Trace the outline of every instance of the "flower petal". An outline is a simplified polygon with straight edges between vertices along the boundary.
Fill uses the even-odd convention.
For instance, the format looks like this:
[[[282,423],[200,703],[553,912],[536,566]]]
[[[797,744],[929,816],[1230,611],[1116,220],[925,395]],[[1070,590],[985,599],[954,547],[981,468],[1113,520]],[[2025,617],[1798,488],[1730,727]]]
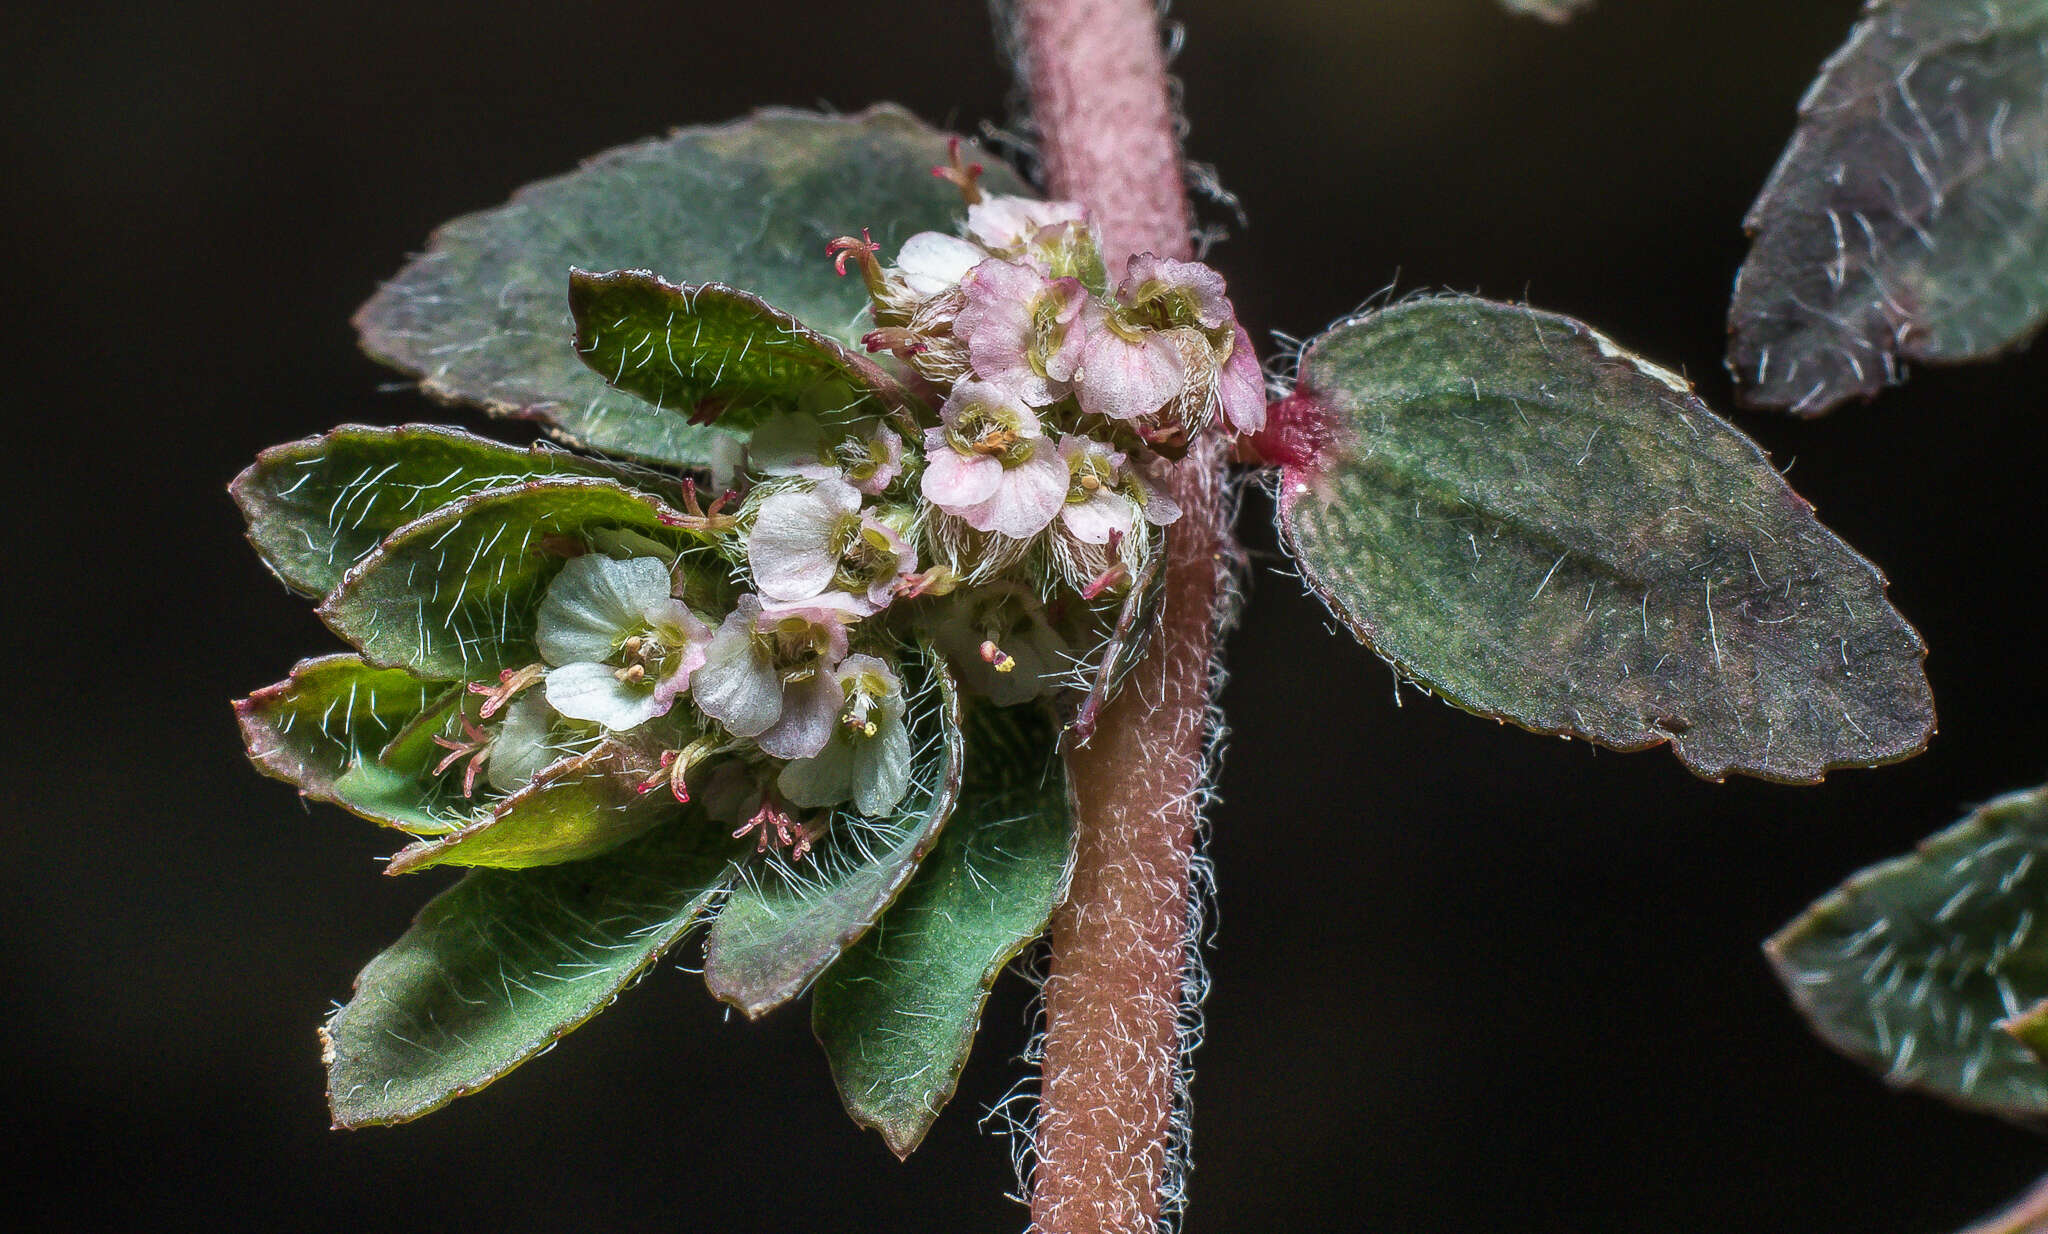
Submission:
[[[962,455],[945,444],[941,434],[939,447],[929,449],[927,466],[921,481],[921,490],[926,498],[950,513],[990,499],[1003,482],[1004,470],[998,459],[983,455]]]
[[[544,659],[555,665],[604,660],[614,653],[620,643],[644,626],[644,611],[670,596],[671,583],[668,566],[657,558],[641,556],[619,561],[599,553],[588,553],[570,560],[551,583],[537,614],[536,642]]]
[[[805,807],[831,806],[846,801],[854,795],[854,750],[848,738],[836,735],[814,757],[791,761],[778,776],[777,789],[793,804]]]
[[[999,487],[986,501],[956,512],[976,530],[991,531],[1020,540],[1034,536],[1052,522],[1064,506],[1069,483],[1068,465],[1044,441],[1028,460],[1003,470]]]
[[[1255,434],[1264,428],[1267,415],[1267,398],[1263,371],[1246,330],[1239,324],[1234,331],[1231,353],[1220,372],[1219,393],[1223,416],[1233,433],[1241,435]]]
[[[1117,419],[1138,419],[1154,414],[1186,384],[1184,364],[1171,339],[1151,332],[1128,342],[1105,324],[1091,322],[1076,392],[1083,410]]]
[[[753,643],[752,629],[761,606],[752,596],[742,596],[741,609],[728,616],[710,642],[704,664],[696,670],[692,679],[692,694],[700,708],[736,736],[753,737],[767,729],[779,716],[783,706],[781,684],[774,667]]]
[[[877,733],[872,737],[861,739],[854,745],[851,772],[853,802],[859,813],[872,817],[886,814],[899,802],[909,787],[912,761],[912,743],[902,715],[900,698],[893,708],[885,709],[877,721]]]
[[[936,295],[959,282],[974,266],[987,258],[988,254],[979,246],[954,236],[930,231],[913,234],[904,244],[897,257],[896,269],[908,289],[920,298]]]
[[[780,715],[774,724],[758,735],[757,740],[762,750],[773,757],[788,759],[808,758],[817,754],[831,737],[843,703],[843,692],[831,673],[820,671],[807,680],[787,685],[782,694]]]
[[[548,704],[564,716],[596,723],[614,731],[626,731],[667,712],[668,706],[657,699],[654,690],[645,685],[628,685],[618,679],[613,668],[602,663],[581,662],[550,669],[544,687]]]
[[[516,698],[506,710],[503,721],[492,740],[486,767],[486,780],[493,789],[508,794],[515,792],[558,757],[558,752],[549,743],[553,714],[543,692],[529,689]]]
[[[839,564],[832,546],[839,520],[859,509],[861,494],[837,478],[821,481],[810,491],[783,491],[764,500],[747,539],[747,555],[758,591],[767,598],[784,601],[806,600],[827,588]]]

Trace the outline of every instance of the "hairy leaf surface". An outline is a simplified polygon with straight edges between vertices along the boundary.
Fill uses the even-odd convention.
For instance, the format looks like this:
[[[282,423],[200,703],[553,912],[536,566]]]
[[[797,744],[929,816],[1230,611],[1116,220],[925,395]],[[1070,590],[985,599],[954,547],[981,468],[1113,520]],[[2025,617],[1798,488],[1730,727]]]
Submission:
[[[691,536],[675,527],[685,516],[655,497],[597,478],[553,477],[466,496],[394,531],[379,548],[351,569],[317,610],[330,627],[375,663],[402,667],[430,676],[477,679],[539,660],[533,639],[535,614],[548,583],[593,532],[625,529],[674,548]]]
[[[1591,6],[1592,0],[1503,0],[1504,5],[1512,12],[1537,18],[1552,23],[1563,23]]]
[[[591,1018],[645,971],[693,925],[732,876],[734,846],[719,828],[700,819],[663,827],[601,858],[538,870],[474,872],[429,903],[405,935],[360,972],[353,997],[322,1028],[333,1118],[343,1128],[406,1122],[487,1085]]]
[[[964,768],[959,691],[941,657],[927,652],[921,665],[916,657],[905,664],[909,711],[906,718],[918,747],[912,786],[890,817],[866,820],[848,810],[835,811],[828,836],[801,862],[772,861],[755,865],[720,914],[706,941],[705,980],[713,994],[755,1018],[791,999],[868,930],[897,897],[930,850],[954,809]]]
[[[865,291],[859,278],[837,278],[824,250],[832,237],[869,228],[887,258],[917,230],[949,230],[962,207],[954,190],[928,173],[947,157],[947,136],[892,106],[845,116],[768,109],[728,125],[692,128],[604,153],[569,175],[529,185],[504,206],[454,220],[436,232],[427,249],[363,307],[355,321],[369,353],[415,376],[435,396],[479,404],[495,413],[542,420],[572,444],[665,463],[700,464],[712,459],[731,435],[607,386],[576,354],[567,302],[569,270],[651,269],[677,282],[719,282],[750,290],[826,335],[853,342],[864,329]],[[988,167],[983,184],[994,192],[1027,193],[1017,175],[983,152],[969,152]]]
[[[1731,361],[1747,403],[1813,415],[1899,380],[1901,360],[1950,362],[1986,358],[2027,339],[2048,315],[2048,0],[1874,0],[1850,40],[1829,62],[1802,104],[1798,131],[1747,219],[1755,244],[1738,280],[1731,309]]]
[[[352,790],[352,774],[423,714],[434,710],[453,688],[446,682],[424,680],[402,670],[372,667],[355,655],[337,654],[300,661],[288,679],[258,691],[234,705],[249,757],[263,773],[294,785],[306,797],[341,805],[372,821],[409,829],[430,824],[404,798],[389,802]]]
[[[1347,322],[1318,338],[1302,357],[1299,395],[1317,405],[1334,440],[1318,459],[1282,472],[1281,528],[1310,585],[1359,636],[1405,674],[1468,711],[1629,751],[1667,741],[1691,770],[1713,779],[1732,771],[1790,783],[1817,782],[1829,769],[1885,763],[1918,752],[1934,727],[1920,637],[1887,603],[1883,575],[1820,524],[1753,443],[1709,411],[1679,378],[1639,360],[1576,320],[1460,296],[1409,303]]]
[[[310,596],[323,596],[338,585],[347,569],[369,553],[389,532],[465,495],[552,475],[619,476],[620,468],[550,447],[515,448],[453,428],[425,425],[385,428],[345,425],[322,435],[268,448],[232,483],[230,491],[247,520],[249,539],[271,570],[290,587]]]
[[[750,293],[719,284],[675,285],[645,271],[577,272],[570,274],[570,297],[579,355],[608,383],[662,409],[677,411],[737,432],[758,423],[760,411],[792,410],[807,393],[835,382],[849,387],[844,410],[879,414],[908,402],[908,393],[869,358],[814,330]]]
[[[1044,711],[1034,706],[1000,709],[981,705],[970,712],[966,728],[967,765],[958,805],[932,853],[888,912],[823,975],[813,999],[813,1030],[827,1053],[843,1103],[856,1122],[876,1130],[900,1158],[914,1151],[956,1089],[991,986],[1006,964],[1042,933],[1065,887],[1074,837],[1065,777],[1057,751],[1058,729]]]
[[[1815,904],[1768,943],[1767,951],[1793,998],[1828,1043],[1882,1072],[1893,1083],[1925,1090],[1970,1106],[2009,1116],[2048,1115],[2048,1067],[2000,1025],[2048,997],[2048,787],[1999,797],[1923,843],[1915,853],[1867,869]]]
[[[520,869],[582,860],[610,850],[683,811],[670,792],[640,792],[637,787],[658,769],[657,759],[618,740],[607,740],[588,752],[553,763],[522,788],[499,801],[486,816],[446,836],[415,844],[396,854],[385,869],[388,874],[410,873],[443,865]]]

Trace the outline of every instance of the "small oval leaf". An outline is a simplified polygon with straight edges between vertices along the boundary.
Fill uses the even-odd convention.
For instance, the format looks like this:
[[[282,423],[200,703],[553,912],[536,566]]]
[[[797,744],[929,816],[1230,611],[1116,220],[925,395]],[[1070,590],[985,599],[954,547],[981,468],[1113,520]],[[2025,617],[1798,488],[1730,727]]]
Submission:
[[[360,972],[353,997],[321,1029],[333,1120],[342,1129],[409,1121],[487,1085],[590,1019],[642,974],[696,922],[733,874],[734,844],[717,826],[667,826],[595,860],[529,871],[476,870],[428,904],[405,935]]]
[[[640,792],[638,787],[660,767],[657,759],[619,741],[609,739],[585,753],[559,761],[537,774],[531,782],[495,804],[488,815],[447,835],[409,846],[392,857],[386,874],[410,873],[443,865],[521,869],[586,859],[611,850],[677,814],[682,808],[669,792]]]
[[[1901,361],[1955,362],[1986,358],[2027,340],[2048,314],[2048,52],[2048,0],[1873,0],[1848,43],[1831,58],[1801,105],[1799,129],[1746,219],[1755,243],[1738,279],[1730,311],[1730,362],[1747,404],[1815,415],[1899,381]]]
[[[522,450],[448,427],[420,425],[386,428],[345,425],[319,436],[268,448],[229,487],[247,522],[249,539],[271,571],[293,589],[318,598],[339,584],[346,570],[370,552],[391,531],[465,495],[552,475],[622,476],[622,468],[541,444]],[[643,483],[659,483],[652,476],[639,476]]]
[[[544,591],[567,559],[557,537],[580,544],[593,531],[627,529],[674,549],[695,541],[692,534],[678,529],[687,517],[657,498],[596,477],[554,477],[466,496],[394,531],[379,548],[355,566],[317,609],[323,620],[371,661],[433,676],[475,679],[539,660],[533,641],[535,616]]]
[[[1767,952],[1794,1000],[1829,1044],[1885,1074],[1887,1080],[1997,1114],[2034,1117],[2048,1114],[2048,1066],[2000,1025],[2048,997],[2048,787],[2001,797],[1924,842],[1915,853],[1867,869],[1815,904],[1768,943]]]
[[[928,853],[954,809],[962,778],[963,750],[959,691],[942,657],[929,651],[906,662],[907,721],[919,749],[911,789],[888,818],[866,819],[845,810],[834,813],[829,834],[812,854],[794,865],[778,860],[750,867],[749,877],[733,892],[707,937],[704,978],[713,995],[756,1018],[794,997],[874,923],[896,898]]]
[[[575,173],[527,186],[501,207],[456,219],[436,232],[427,249],[363,306],[355,321],[369,353],[419,378],[427,392],[506,415],[543,420],[570,443],[664,463],[694,465],[711,461],[732,435],[612,389],[576,356],[566,298],[569,270],[654,269],[680,282],[721,282],[755,292],[819,331],[852,343],[862,331],[867,298],[860,278],[837,278],[825,250],[831,238],[866,227],[887,254],[918,230],[949,230],[960,211],[959,195],[928,172],[947,159],[948,137],[894,106],[843,116],[769,109],[730,124],[689,129],[598,155]],[[967,153],[986,166],[983,186],[1000,193],[1029,192],[1014,172],[983,151]]]
[[[718,284],[676,285],[646,271],[620,271],[598,274],[577,270],[570,275],[570,297],[578,354],[609,384],[660,408],[739,432],[758,423],[760,410],[792,410],[807,392],[832,380],[850,384],[856,392],[847,412],[876,414],[907,405],[909,394],[872,360],[817,332],[749,292]]]
[[[269,686],[234,704],[249,758],[265,774],[293,785],[306,797],[341,805],[372,821],[410,829],[407,811],[384,808],[349,791],[348,776],[361,765],[375,760],[383,747],[455,689],[446,682],[425,680],[399,669],[372,667],[355,655],[336,654],[301,661],[285,681]]]
[[[1294,408],[1311,403],[1329,422],[1321,455],[1283,470],[1279,504],[1282,532],[1311,587],[1358,636],[1406,674],[1464,710],[1629,751],[1668,741],[1686,766],[1709,779],[1736,772],[1788,783],[1818,782],[1829,769],[1893,762],[1923,749],[1935,722],[1918,634],[1889,606],[1882,574],[1820,524],[1753,443],[1706,408],[1683,380],[1633,356],[1571,318],[1454,296],[1404,304],[1336,326],[1305,351]]]
[[[955,1091],[991,987],[1008,962],[1041,935],[1066,886],[1074,834],[1063,768],[1057,752],[1059,729],[1042,709],[1030,705],[1011,708],[975,707],[966,724],[966,769],[958,805],[935,847],[893,907],[821,977],[812,1005],[813,1030],[827,1054],[842,1101],[855,1122],[878,1131],[899,1159],[912,1153]]]

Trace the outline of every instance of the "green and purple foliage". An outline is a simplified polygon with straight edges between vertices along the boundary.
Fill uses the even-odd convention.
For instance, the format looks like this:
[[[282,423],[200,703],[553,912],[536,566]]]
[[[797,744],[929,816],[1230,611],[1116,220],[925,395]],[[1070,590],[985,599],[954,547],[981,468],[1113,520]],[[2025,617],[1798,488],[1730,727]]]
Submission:
[[[359,978],[322,1033],[337,1126],[402,1123],[485,1086],[584,1023],[701,925],[710,992],[755,1018],[811,991],[813,1023],[850,1115],[908,1155],[951,1096],[992,981],[1041,935],[1066,892],[1076,837],[1063,754],[1088,741],[1157,620],[1178,508],[1168,480],[1210,434],[1276,488],[1282,537],[1311,590],[1402,678],[1469,712],[1626,751],[1667,743],[1692,772],[1800,784],[1917,754],[1935,730],[1919,635],[1889,604],[1883,573],[1821,524],[1759,448],[1672,374],[1570,317],[1463,296],[1414,297],[1345,319],[1308,343],[1284,377],[1263,368],[1213,268],[1105,247],[1087,208],[1038,198],[1012,168],[890,106],[851,115],[772,111],[615,150],[444,228],[356,317],[365,347],[442,399],[541,423],[563,446],[508,447],[450,427],[349,427],[266,451],[232,486],[259,555],[354,651],[312,658],[236,705],[250,757],[262,771],[402,835],[386,873],[468,867]],[[1972,359],[2023,341],[2047,316],[2048,4],[2038,0],[1876,0],[1804,105],[1800,130],[1750,217],[1757,243],[1735,293],[1731,360],[1752,402],[1812,414],[1896,380],[1902,359]],[[1916,855],[1861,876],[1772,941],[1772,958],[1827,1038],[1896,1079],[2013,1116],[2048,1112],[2048,970],[2039,957],[2047,816],[2038,793],[1996,801]],[[1583,2],[1509,0],[1510,8],[1561,21]]]

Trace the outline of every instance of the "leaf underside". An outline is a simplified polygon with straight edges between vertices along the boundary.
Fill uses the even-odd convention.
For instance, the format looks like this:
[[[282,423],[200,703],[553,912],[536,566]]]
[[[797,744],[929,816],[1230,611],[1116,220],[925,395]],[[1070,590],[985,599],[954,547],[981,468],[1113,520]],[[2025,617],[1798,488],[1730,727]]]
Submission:
[[[1299,389],[1332,420],[1336,442],[1314,463],[1282,473],[1281,530],[1313,590],[1367,643],[1408,676],[1465,710],[1630,751],[1668,741],[1686,766],[1709,779],[1736,772],[1788,783],[1815,783],[1830,769],[1892,762],[1921,750],[1934,725],[1919,636],[1887,603],[1883,575],[1821,525],[1754,444],[1707,409],[1682,380],[1628,355],[1600,334],[1568,318],[1462,296],[1406,303],[1338,326],[1304,352]]]
[[[1812,906],[1768,943],[1767,952],[1796,1003],[1830,1044],[1886,1075],[1893,1084],[1917,1088],[1981,1110],[2014,1117],[2048,1115],[2048,1067],[2000,1023],[2027,1014],[2048,992],[2048,787],[2001,797],[1924,842],[1915,853],[1867,869]]]
[[[333,1015],[321,1032],[329,1074],[329,1098],[336,1126],[347,1128],[409,1121],[492,1082],[591,1018],[644,972],[694,924],[731,877],[735,847],[720,827],[696,817],[657,830],[600,858],[534,871],[477,870],[429,903],[406,934],[361,971],[351,1001]]]
[[[375,758],[386,745],[451,689],[447,683],[420,679],[402,670],[372,667],[355,655],[337,654],[301,661],[286,680],[257,691],[234,705],[249,758],[263,773],[291,784],[313,799],[340,804],[378,822],[403,825],[397,812],[378,809],[351,791],[350,772]]]
[[[886,915],[825,972],[812,999],[813,1029],[828,1056],[842,1100],[854,1121],[878,1131],[897,1157],[909,1156],[955,1091],[992,984],[1008,962],[1042,933],[1065,887],[1074,834],[1054,722],[1038,707],[971,710],[967,723],[968,762],[958,805],[932,853]]]
[[[960,210],[958,195],[928,169],[947,160],[947,136],[893,106],[880,106],[847,117],[770,109],[722,126],[692,128],[602,154],[568,175],[527,186],[501,207],[454,220],[436,232],[427,249],[363,306],[355,319],[366,351],[418,378],[430,393],[507,415],[545,420],[564,441],[662,463],[693,465],[711,460],[725,434],[611,388],[575,354],[567,297],[569,270],[652,269],[677,282],[720,282],[748,289],[825,334],[852,343],[862,331],[866,294],[860,279],[836,277],[825,248],[833,237],[866,227],[888,255],[915,231],[950,229]],[[999,194],[1029,192],[1015,173],[987,154],[970,148],[966,155],[987,166],[983,186]]]
[[[608,383],[662,409],[715,419],[721,428],[741,431],[758,423],[760,412],[792,408],[810,391],[835,381],[850,385],[843,410],[879,414],[904,400],[904,391],[872,361],[808,327],[749,292],[718,284],[674,285],[646,271],[577,272],[571,274],[570,297],[578,354]]]
[[[624,528],[674,548],[689,538],[672,525],[683,516],[655,497],[594,477],[552,477],[468,495],[392,532],[383,545],[351,569],[317,610],[333,631],[360,649],[367,660],[437,677],[475,679],[539,660],[533,643],[534,621],[544,590],[568,558],[556,538],[576,543],[596,530]]]
[[[2048,315],[2048,0],[1879,0],[1826,67],[1802,104],[1800,127],[1746,220],[1755,244],[1738,280],[1730,314],[1731,362],[1747,404],[1814,415],[1900,380],[1900,361],[1955,362],[1986,358],[2027,340]]]
[[[389,532],[465,495],[552,475],[617,476],[619,468],[550,447],[515,448],[448,427],[425,425],[385,428],[345,425],[319,436],[268,448],[229,487],[248,524],[248,537],[264,561],[287,585],[309,596],[324,596],[340,582],[346,570],[370,552]]]
[[[906,664],[910,730],[918,744],[911,789],[888,818],[865,820],[846,811],[836,813],[825,841],[801,862],[774,861],[751,867],[747,881],[735,889],[706,938],[705,980],[713,995],[756,1018],[796,996],[879,918],[903,889],[940,834],[957,801],[964,766],[959,691],[941,657],[929,650]]]

